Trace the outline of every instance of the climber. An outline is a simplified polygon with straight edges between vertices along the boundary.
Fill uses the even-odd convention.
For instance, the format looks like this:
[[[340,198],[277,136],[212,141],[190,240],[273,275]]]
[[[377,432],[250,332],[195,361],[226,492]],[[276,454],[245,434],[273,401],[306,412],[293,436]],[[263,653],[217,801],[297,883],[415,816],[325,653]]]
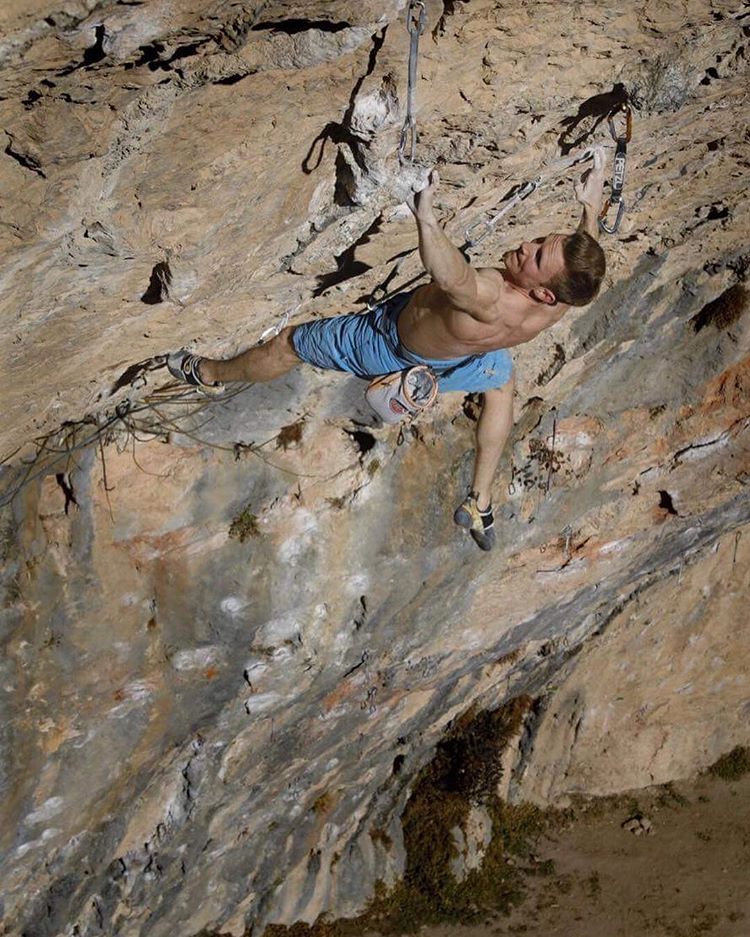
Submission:
[[[477,428],[473,480],[469,493],[454,514],[455,523],[469,530],[480,549],[490,550],[496,541],[490,492],[493,478],[512,425],[514,380],[510,347],[526,342],[559,320],[571,305],[586,305],[596,296],[605,271],[604,253],[596,240],[604,177],[602,154],[596,154],[593,167],[575,185],[576,199],[584,206],[580,225],[574,234],[551,233],[502,254],[503,268],[473,268],[445,235],[433,211],[433,200],[439,181],[437,171],[430,172],[427,185],[409,201],[418,229],[420,258],[432,281],[408,293],[402,293],[369,311],[315,320],[285,328],[273,339],[226,361],[200,357],[183,350],[168,356],[168,368],[175,377],[209,392],[220,392],[227,381],[262,382],[277,378],[302,361],[321,368],[345,371],[367,379],[426,363],[436,372],[440,390],[483,393]]]

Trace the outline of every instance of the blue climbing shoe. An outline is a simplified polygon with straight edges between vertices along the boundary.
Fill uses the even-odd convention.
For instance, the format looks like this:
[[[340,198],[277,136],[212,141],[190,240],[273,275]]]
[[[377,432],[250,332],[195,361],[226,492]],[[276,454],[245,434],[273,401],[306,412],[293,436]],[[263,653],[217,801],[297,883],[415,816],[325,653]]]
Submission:
[[[491,504],[485,510],[480,511],[477,504],[477,494],[470,491],[468,495],[454,513],[454,522],[459,526],[469,531],[476,544],[484,551],[490,551],[496,543],[496,536],[494,528],[494,519]]]
[[[211,396],[219,395],[225,393],[225,385],[219,382],[211,384],[205,382],[200,378],[199,367],[202,357],[189,353],[186,349],[181,349],[168,355],[166,361],[169,372],[178,380],[195,387],[203,394]]]

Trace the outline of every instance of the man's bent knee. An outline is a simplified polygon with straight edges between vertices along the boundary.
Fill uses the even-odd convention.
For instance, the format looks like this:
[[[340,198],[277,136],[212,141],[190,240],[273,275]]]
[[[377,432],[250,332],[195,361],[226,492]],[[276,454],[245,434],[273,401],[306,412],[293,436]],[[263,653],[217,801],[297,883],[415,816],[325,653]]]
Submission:
[[[273,352],[274,355],[280,357],[291,366],[295,365],[303,361],[297,353],[293,343],[292,337],[296,328],[295,326],[285,326],[268,344],[269,352]]]

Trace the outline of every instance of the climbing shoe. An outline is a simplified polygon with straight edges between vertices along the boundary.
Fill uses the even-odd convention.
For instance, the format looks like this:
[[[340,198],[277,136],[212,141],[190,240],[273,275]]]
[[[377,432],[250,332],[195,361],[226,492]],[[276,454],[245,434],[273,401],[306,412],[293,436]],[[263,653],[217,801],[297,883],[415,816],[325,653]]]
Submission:
[[[177,379],[198,388],[201,393],[208,395],[218,395],[224,393],[225,385],[219,382],[211,384],[201,380],[199,373],[199,364],[202,359],[198,356],[189,353],[185,348],[167,355],[167,364],[169,372]]]
[[[477,504],[477,495],[471,491],[454,513],[454,522],[462,528],[467,529],[478,546],[484,551],[490,551],[496,543],[496,537],[494,527],[494,519],[491,505],[481,512]]]

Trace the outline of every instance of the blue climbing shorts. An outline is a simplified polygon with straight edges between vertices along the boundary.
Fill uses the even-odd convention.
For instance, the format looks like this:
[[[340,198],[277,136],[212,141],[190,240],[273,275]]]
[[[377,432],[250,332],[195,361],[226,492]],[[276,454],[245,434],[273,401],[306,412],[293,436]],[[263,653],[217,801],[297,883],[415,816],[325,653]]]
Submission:
[[[512,357],[506,348],[481,354],[446,360],[424,358],[411,352],[401,343],[397,329],[398,317],[411,298],[410,292],[400,294],[364,313],[348,314],[305,322],[295,328],[291,340],[297,355],[305,362],[317,367],[348,372],[367,380],[417,365],[429,365],[437,375],[440,391],[481,392],[502,387],[512,376]]]

